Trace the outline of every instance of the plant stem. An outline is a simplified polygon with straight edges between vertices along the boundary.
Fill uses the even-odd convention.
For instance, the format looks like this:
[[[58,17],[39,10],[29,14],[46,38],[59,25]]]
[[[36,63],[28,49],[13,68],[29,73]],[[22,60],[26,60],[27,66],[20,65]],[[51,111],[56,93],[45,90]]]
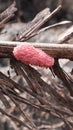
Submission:
[[[49,55],[50,55],[55,58],[60,58],[73,59],[73,44],[58,44],[54,43],[56,44],[48,43],[32,43],[31,41],[30,45],[31,43],[34,47],[42,49],[44,51]],[[29,44],[29,42],[18,42],[4,41],[0,41],[0,57],[10,57],[9,53],[10,54],[11,54],[13,50],[13,49],[15,46],[25,44]]]

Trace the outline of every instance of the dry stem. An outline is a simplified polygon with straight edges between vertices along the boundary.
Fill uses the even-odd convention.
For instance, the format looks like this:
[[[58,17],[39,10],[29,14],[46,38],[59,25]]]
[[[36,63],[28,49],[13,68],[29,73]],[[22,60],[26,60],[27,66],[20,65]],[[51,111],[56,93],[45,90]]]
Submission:
[[[29,43],[31,44],[37,48],[39,48],[46,52],[48,54],[55,58],[62,58],[73,59],[73,44],[61,44],[63,45],[59,44],[45,43]],[[28,44],[28,42],[18,42],[4,41],[0,41],[0,57],[11,57],[11,54],[14,47],[18,45],[24,44]]]

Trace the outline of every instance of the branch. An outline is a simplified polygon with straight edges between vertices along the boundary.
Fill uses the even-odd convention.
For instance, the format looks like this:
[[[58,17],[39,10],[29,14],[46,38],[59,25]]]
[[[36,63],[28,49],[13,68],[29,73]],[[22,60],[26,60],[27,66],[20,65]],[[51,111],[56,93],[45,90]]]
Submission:
[[[16,38],[17,41],[25,41],[32,37],[32,36],[36,35],[37,30],[45,23],[50,19],[58,12],[61,10],[62,6],[60,5],[51,13],[50,14],[49,8],[44,9],[44,10],[37,14],[35,18],[34,18],[32,22],[28,23],[26,27],[22,27],[24,28],[20,30],[17,37]]]
[[[69,42],[67,41],[73,38],[73,25],[69,28],[63,33],[59,36],[58,40],[59,42],[57,43],[61,44],[65,42]]]
[[[63,45],[59,44],[45,43],[29,43],[31,44],[37,48],[39,48],[46,52],[49,56],[50,55],[55,58],[60,58],[73,59],[73,44],[61,44]],[[4,41],[0,41],[0,57],[8,57],[6,58],[11,57],[11,53],[12,53],[14,47],[18,45],[24,44],[28,44],[28,42],[18,42]]]
[[[10,6],[4,11],[0,14],[0,26],[1,28],[2,24],[6,23],[10,18],[14,16],[14,12],[18,11],[17,10],[16,6],[15,8],[16,3],[14,1],[13,4]]]

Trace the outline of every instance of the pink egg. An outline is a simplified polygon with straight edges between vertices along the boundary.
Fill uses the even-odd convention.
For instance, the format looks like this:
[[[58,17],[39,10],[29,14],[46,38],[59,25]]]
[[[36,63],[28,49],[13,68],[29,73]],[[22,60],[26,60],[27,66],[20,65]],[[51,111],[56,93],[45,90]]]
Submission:
[[[50,67],[53,65],[54,65],[54,58],[53,58],[45,53],[45,52],[40,49],[36,48],[30,44],[23,44],[25,45],[20,45],[16,47],[14,47],[13,53],[16,59],[19,60],[25,64],[29,64],[42,67],[47,67],[45,68]]]

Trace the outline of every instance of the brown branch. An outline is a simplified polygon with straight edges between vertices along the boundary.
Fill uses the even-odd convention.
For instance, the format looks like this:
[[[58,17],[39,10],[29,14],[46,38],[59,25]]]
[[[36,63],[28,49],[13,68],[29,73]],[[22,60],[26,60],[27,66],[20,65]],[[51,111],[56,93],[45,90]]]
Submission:
[[[39,129],[56,129],[62,127],[63,127],[64,123],[65,122],[59,122],[61,123],[57,123],[50,125],[43,125],[39,126]]]
[[[68,90],[70,93],[72,97],[73,95],[73,87],[72,89],[73,82],[70,82],[70,77],[67,77],[65,72],[64,71],[59,65],[58,60],[55,60],[55,65],[54,63],[53,70],[54,72],[58,77],[59,78],[61,79]],[[56,70],[56,68],[57,68],[57,69]]]
[[[45,130],[50,129],[55,129],[63,127],[65,125],[64,122],[61,121],[61,122],[50,125],[42,125],[37,128],[42,129],[47,129]],[[72,121],[70,122],[73,122],[70,118],[67,119]]]
[[[63,115],[67,114],[68,116],[72,116],[73,115],[72,112],[67,109],[64,108],[66,107],[62,107],[62,108],[61,110],[58,106],[54,106],[54,104],[50,103],[48,98],[47,102],[46,99],[48,97],[44,98],[46,96],[44,95],[43,97],[38,94],[40,93],[35,94],[37,93],[32,93],[36,95],[33,95],[34,97],[40,101],[41,100],[43,102],[44,106],[40,104],[37,105],[31,102],[23,97],[19,96],[19,94],[17,94],[15,90],[14,91],[12,86],[12,89],[11,90],[10,83],[12,83],[12,80],[11,80],[7,77],[0,73],[1,80],[4,76],[4,79],[7,79],[6,82],[4,82],[0,83],[4,85],[4,86],[0,86],[3,93],[4,94],[8,96],[12,101],[13,98],[16,103],[19,102],[20,105],[20,103],[24,103],[30,105],[31,105],[31,106],[44,111],[50,113],[52,115],[61,119],[62,119],[68,126],[69,122],[67,119],[66,120],[64,116],[62,116],[63,113]],[[28,72],[24,69],[23,65],[21,66],[17,61],[18,67],[16,66],[18,69],[20,71],[19,69],[23,68],[22,70],[25,70],[25,72]],[[29,74],[27,74],[27,77],[31,78],[30,77],[32,76],[28,75],[31,73],[29,71]],[[18,88],[14,85],[18,83],[14,83],[13,85],[15,88]],[[52,112],[53,108],[55,111],[55,113]],[[8,79],[9,79],[9,83],[7,84]],[[18,87],[23,88],[21,86]],[[7,87],[4,87],[5,85]],[[22,74],[23,76],[23,73]],[[24,77],[25,79],[25,76]]]
[[[20,120],[14,116],[5,112],[4,110],[0,108],[0,113],[1,113],[7,116],[12,119],[12,120],[17,122],[22,125],[26,127],[28,127],[29,130],[32,130],[32,128],[31,128],[26,124],[24,124],[26,123]]]
[[[39,48],[46,52],[49,56],[50,55],[55,58],[60,58],[73,59],[73,44],[64,44],[60,45],[62,44],[58,44],[44,43],[29,43],[31,44],[37,48]],[[18,42],[4,41],[0,41],[0,57],[8,57],[6,58],[11,57],[11,53],[14,47],[18,45],[24,44],[28,44],[28,42]]]

